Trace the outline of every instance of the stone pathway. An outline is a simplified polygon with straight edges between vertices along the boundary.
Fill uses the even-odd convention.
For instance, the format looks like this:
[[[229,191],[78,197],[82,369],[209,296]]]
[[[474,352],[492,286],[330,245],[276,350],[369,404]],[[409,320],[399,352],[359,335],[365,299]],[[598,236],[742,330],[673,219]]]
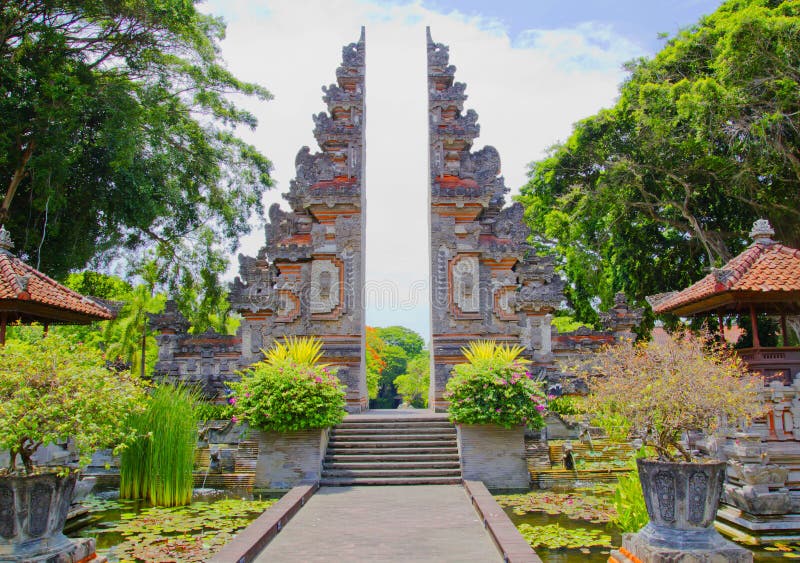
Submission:
[[[462,487],[457,485],[410,486],[322,487],[254,560],[258,562],[348,562],[366,561],[375,562],[500,562],[501,558]]]

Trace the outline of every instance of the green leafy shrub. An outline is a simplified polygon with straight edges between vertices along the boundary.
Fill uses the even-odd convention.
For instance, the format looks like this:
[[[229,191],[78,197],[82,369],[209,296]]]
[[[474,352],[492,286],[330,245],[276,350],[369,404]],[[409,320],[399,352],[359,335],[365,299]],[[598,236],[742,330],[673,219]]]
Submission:
[[[179,506],[191,503],[193,484],[193,469],[197,435],[197,414],[198,392],[182,385],[161,385],[153,389],[145,411],[133,415],[128,421],[130,428],[138,433],[138,438],[122,450],[120,468],[120,498],[146,498],[155,506]]]
[[[398,393],[403,397],[403,401],[417,408],[423,408],[427,407],[427,395],[429,388],[429,370],[429,356],[426,351],[408,361],[406,373],[396,376],[394,382]]]
[[[232,415],[233,406],[228,403],[212,403],[204,400],[200,400],[197,405],[196,414],[198,420],[201,421],[217,420],[230,419]]]
[[[302,354],[295,353],[290,349],[285,352],[275,353],[266,352],[267,358],[244,371],[240,382],[230,384],[233,394],[229,400],[234,407],[234,419],[246,422],[252,427],[263,430],[290,431],[330,427],[342,421],[345,414],[345,396],[344,387],[330,368],[316,363],[320,355],[312,350],[313,341],[320,342],[313,339],[302,339]],[[292,346],[292,341],[280,346]],[[296,362],[295,358],[305,360],[301,363]]]
[[[489,342],[470,343],[470,349],[464,350],[465,356],[472,361],[456,365],[453,369],[453,375],[447,384],[444,397],[450,401],[448,410],[451,421],[468,424],[495,424],[508,428],[523,425],[533,428],[541,428],[544,424],[543,415],[546,409],[546,399],[539,385],[525,368],[526,361],[517,357],[521,350]]]
[[[105,362],[100,352],[83,345],[72,343],[56,333],[46,336],[31,335],[28,341],[10,340],[0,350],[0,447],[11,452],[9,472],[16,472],[17,454],[21,457],[26,473],[34,470],[31,457],[40,446],[71,438],[83,464],[88,462],[92,452],[99,448],[116,445],[124,439],[124,432],[120,421],[129,413],[141,408],[145,393],[139,381],[127,371],[116,372],[105,367]]]
[[[547,408],[548,411],[562,415],[574,415],[586,413],[582,401],[574,397],[566,395],[552,398],[548,397]]]
[[[645,501],[638,473],[635,470],[617,477],[618,483],[614,495],[614,505],[616,512],[613,522],[621,532],[636,532],[645,526],[649,520],[646,508]]]

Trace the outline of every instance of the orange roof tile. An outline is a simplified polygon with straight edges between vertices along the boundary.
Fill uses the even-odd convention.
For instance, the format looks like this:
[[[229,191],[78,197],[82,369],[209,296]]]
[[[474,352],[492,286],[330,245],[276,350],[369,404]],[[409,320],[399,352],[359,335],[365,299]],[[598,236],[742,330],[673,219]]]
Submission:
[[[797,300],[800,295],[800,251],[777,243],[760,241],[755,243],[720,269],[716,270],[691,286],[679,292],[654,296],[649,299],[655,314],[673,312],[679,314],[696,312],[715,309],[715,305],[746,300],[756,302],[767,293],[786,292],[787,299]],[[704,310],[703,303],[709,305]]]
[[[30,266],[9,251],[13,245],[2,228],[0,239],[4,233],[5,237],[0,243],[0,311],[10,315],[10,320],[21,319],[25,321],[87,323],[96,320],[108,320],[115,317],[109,309],[86,297],[66,287]]]

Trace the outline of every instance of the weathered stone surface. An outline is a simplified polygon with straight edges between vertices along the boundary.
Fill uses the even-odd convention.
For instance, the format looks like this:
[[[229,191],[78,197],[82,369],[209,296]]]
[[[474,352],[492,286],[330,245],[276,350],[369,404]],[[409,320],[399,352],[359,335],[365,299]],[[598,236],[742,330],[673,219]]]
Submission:
[[[747,485],[765,485],[774,488],[778,488],[784,486],[789,476],[789,469],[773,464],[748,464],[744,463],[739,460],[728,460],[727,473],[728,479],[736,482],[740,482]]]
[[[790,513],[792,509],[792,497],[788,488],[782,488],[775,490],[771,489],[766,485],[750,485],[738,486],[731,484],[726,484],[724,490],[724,502],[750,514],[759,516],[766,515],[781,515]]]
[[[319,481],[328,438],[328,429],[313,429],[311,430],[289,432],[251,431],[250,438],[257,441],[259,448],[258,459],[256,465],[254,486],[258,488],[288,489],[305,481]]]
[[[634,559],[626,554],[634,555],[640,562],[655,563],[749,563],[753,561],[753,556],[751,552],[731,542],[726,542],[718,547],[709,549],[699,549],[687,547],[671,548],[648,544],[639,534],[623,534],[623,550],[612,550],[609,560],[619,563],[633,563]]]
[[[525,459],[524,427],[506,429],[496,425],[469,425],[461,424],[457,425],[459,445],[462,467],[462,475],[464,479],[481,481],[490,489],[524,489],[529,486],[530,476]]]

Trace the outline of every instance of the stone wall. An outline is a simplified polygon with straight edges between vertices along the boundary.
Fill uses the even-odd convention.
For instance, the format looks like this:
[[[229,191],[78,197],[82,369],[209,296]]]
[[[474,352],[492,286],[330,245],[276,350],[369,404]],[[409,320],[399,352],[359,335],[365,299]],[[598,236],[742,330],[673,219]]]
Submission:
[[[305,431],[283,432],[251,431],[249,438],[258,442],[259,452],[255,472],[255,488],[287,489],[306,481],[319,481],[328,440],[328,429],[315,429]]]
[[[495,425],[472,425],[458,424],[457,427],[463,479],[481,481],[490,489],[528,489],[530,479],[525,456],[524,427],[508,429]]]

